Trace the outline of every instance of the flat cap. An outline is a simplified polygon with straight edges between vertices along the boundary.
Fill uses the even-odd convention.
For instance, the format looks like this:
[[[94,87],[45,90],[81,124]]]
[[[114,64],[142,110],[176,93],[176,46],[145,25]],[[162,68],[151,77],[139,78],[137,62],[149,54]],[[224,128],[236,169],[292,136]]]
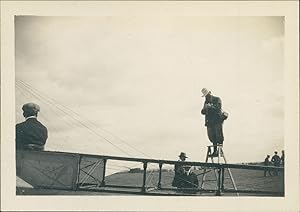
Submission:
[[[23,105],[22,110],[28,112],[34,112],[36,113],[40,111],[40,106],[34,103],[27,103]]]

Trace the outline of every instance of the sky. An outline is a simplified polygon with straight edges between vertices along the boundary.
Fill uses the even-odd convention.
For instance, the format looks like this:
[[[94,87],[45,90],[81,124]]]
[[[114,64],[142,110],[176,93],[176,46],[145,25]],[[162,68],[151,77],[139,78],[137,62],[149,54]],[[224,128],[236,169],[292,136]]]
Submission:
[[[99,154],[177,160],[180,152],[186,152],[189,161],[204,161],[209,142],[204,124],[204,116],[200,114],[204,101],[200,90],[205,87],[222,99],[223,109],[229,113],[229,118],[224,123],[224,150],[227,161],[233,163],[263,161],[266,155],[284,149],[284,63],[283,59],[284,45],[284,18],[272,16],[268,17],[220,17],[186,16],[114,16],[80,17],[15,16],[16,59],[15,64],[16,86],[16,123],[23,121],[21,106],[27,102],[34,102],[42,106],[38,119],[47,126],[49,133],[46,150],[81,152]]]

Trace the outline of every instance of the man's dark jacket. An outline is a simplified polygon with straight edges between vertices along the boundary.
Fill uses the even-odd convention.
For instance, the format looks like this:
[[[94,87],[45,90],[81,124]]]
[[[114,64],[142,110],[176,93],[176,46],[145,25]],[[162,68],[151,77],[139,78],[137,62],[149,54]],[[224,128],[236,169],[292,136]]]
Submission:
[[[273,162],[275,166],[279,166],[280,164],[281,159],[280,158],[278,155],[273,155],[275,156],[272,156],[271,162]]]
[[[206,98],[203,109],[201,111],[202,114],[205,115],[205,126],[212,126],[216,124],[220,124],[223,123],[222,114],[222,106],[221,99],[218,97],[212,96],[212,94],[210,99],[208,99]],[[208,103],[214,104],[213,105],[211,108],[207,109],[206,110],[205,105]]]
[[[19,149],[24,149],[25,146],[29,144],[34,144],[40,146],[44,146],[48,137],[48,132],[46,127],[35,118],[30,118],[25,121],[16,125],[16,148]]]

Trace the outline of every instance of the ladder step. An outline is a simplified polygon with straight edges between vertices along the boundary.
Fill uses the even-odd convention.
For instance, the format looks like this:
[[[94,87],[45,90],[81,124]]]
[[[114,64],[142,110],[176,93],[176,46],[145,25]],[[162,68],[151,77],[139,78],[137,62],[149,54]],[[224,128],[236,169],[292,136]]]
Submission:
[[[209,155],[210,158],[215,158],[220,157],[220,158],[225,156],[222,154],[219,155],[221,156],[217,155]]]

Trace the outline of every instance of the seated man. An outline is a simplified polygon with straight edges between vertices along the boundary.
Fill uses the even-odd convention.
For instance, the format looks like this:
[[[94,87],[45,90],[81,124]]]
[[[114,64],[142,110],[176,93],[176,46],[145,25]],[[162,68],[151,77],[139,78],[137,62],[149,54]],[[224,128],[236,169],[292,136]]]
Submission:
[[[174,178],[172,184],[172,186],[179,188],[197,188],[198,186],[198,181],[197,177],[194,173],[190,172],[191,167],[190,165],[176,164],[175,165],[175,170],[174,168],[175,173]],[[188,158],[184,152],[181,152],[179,156],[180,160],[178,161],[185,161],[187,157]]]
[[[25,117],[25,121],[16,125],[16,149],[19,150],[44,150],[44,146],[48,137],[48,132],[46,127],[41,123],[37,120],[37,115],[40,110],[40,108],[37,104],[31,103],[26,103],[28,104],[24,104],[22,108],[23,112],[23,116]]]

